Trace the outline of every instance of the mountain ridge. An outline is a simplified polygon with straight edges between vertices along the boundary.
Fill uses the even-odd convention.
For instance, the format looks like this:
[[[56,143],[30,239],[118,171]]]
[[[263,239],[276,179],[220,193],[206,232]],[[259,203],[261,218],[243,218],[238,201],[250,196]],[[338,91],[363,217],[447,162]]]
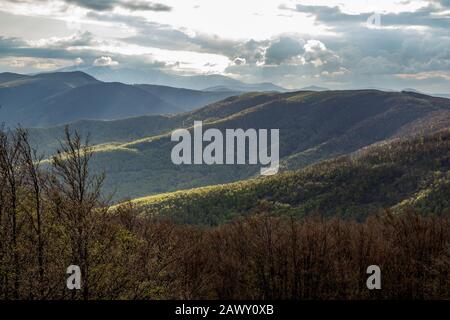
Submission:
[[[306,216],[315,213],[336,217],[363,219],[386,208],[396,212],[406,209],[414,208],[424,213],[442,214],[450,212],[450,200],[444,196],[450,192],[450,128],[431,135],[410,140],[401,139],[365,148],[352,154],[317,163],[297,171],[292,171],[269,177],[263,177],[227,184],[209,186],[139,198],[130,200],[142,214],[168,218],[179,223],[217,225],[234,219],[239,216],[250,214],[254,211],[282,215]]]
[[[227,88],[226,91],[265,91],[269,90],[286,91],[286,89],[271,83],[246,83],[236,79],[219,74],[185,75],[178,75],[158,70],[141,70],[130,68],[126,68],[103,66],[94,67],[92,66],[72,66],[65,68],[59,70],[61,71],[72,71],[77,70],[85,72],[103,81],[110,82],[122,82],[128,84],[149,84],[189,89],[196,90],[209,91],[208,88],[217,87],[222,87]]]
[[[41,126],[52,126],[82,120],[110,120],[152,114],[168,114],[189,111],[236,94],[236,92],[225,92],[217,93],[156,86],[148,85],[131,85],[115,82],[102,82],[85,73],[78,71],[72,72],[45,73],[34,75],[25,75],[6,73],[0,73],[0,119],[8,126],[15,126],[19,124],[26,127]]]
[[[214,184],[226,183],[249,178],[259,173],[259,166],[244,165],[228,166],[215,165],[179,166],[173,165],[170,158],[171,150],[175,143],[170,140],[171,131],[180,128],[191,130],[195,120],[203,120],[203,129],[216,128],[223,132],[226,128],[259,129],[280,128],[280,145],[281,171],[300,169],[313,163],[353,152],[361,148],[392,139],[433,133],[450,126],[450,100],[409,93],[394,92],[390,93],[372,90],[332,91],[320,92],[304,91],[284,93],[249,93],[239,96],[233,96],[191,112],[157,117],[149,116],[111,122],[83,122],[81,134],[87,134],[93,127],[101,137],[93,142],[98,145],[94,154],[94,166],[97,171],[105,171],[108,177],[105,186],[105,191],[115,193],[114,199],[119,200],[125,197],[135,198],[140,196]],[[33,130],[37,145],[45,145],[51,136],[57,141],[55,134],[64,130],[61,126],[57,131]]]

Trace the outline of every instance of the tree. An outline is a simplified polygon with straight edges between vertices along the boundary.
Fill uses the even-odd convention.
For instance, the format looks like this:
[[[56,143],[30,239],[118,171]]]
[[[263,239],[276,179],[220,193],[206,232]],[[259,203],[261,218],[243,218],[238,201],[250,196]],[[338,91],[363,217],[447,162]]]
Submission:
[[[71,249],[70,264],[79,265],[82,273],[82,296],[84,300],[89,298],[91,282],[90,267],[92,260],[89,249],[95,236],[95,232],[96,220],[100,211],[105,210],[105,206],[101,202],[101,187],[104,179],[104,175],[91,175],[89,171],[89,164],[93,154],[92,148],[89,144],[89,137],[84,142],[78,132],[71,133],[68,126],[65,129],[65,138],[56,154],[52,158],[52,165],[55,178],[52,180],[55,199],[58,205],[56,209],[57,214],[61,216],[66,231],[68,235],[69,241],[68,245]]]
[[[22,167],[25,171],[25,186],[31,191],[32,199],[34,206],[34,212],[29,214],[29,219],[31,226],[30,231],[35,233],[37,238],[36,247],[36,254],[38,273],[38,285],[40,297],[44,297],[44,275],[45,271],[44,264],[44,257],[45,253],[44,242],[43,217],[42,198],[43,189],[46,185],[45,174],[41,168],[41,164],[43,157],[37,155],[37,151],[31,147],[27,130],[20,128],[15,132],[18,138],[19,155]]]
[[[18,241],[20,223],[18,219],[19,190],[21,186],[23,176],[20,167],[20,136],[13,132],[7,132],[2,129],[0,133],[0,175],[3,181],[2,184],[3,193],[2,198],[2,210],[5,215],[4,222],[6,246],[3,258],[11,264],[6,264],[5,283],[4,295],[8,296],[9,292],[9,274],[12,273],[13,279],[13,288],[12,292],[13,296],[16,300],[19,296],[20,284],[20,267]],[[9,261],[10,256],[13,261]],[[9,270],[11,265],[13,270]]]

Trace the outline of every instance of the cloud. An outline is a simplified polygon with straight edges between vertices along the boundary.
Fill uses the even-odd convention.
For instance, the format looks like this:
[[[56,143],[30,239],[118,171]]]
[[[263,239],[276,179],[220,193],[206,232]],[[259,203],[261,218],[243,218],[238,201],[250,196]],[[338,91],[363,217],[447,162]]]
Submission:
[[[306,63],[310,63],[316,67],[325,66],[331,66],[331,70],[326,70],[324,71],[336,72],[335,70],[339,69],[341,64],[341,60],[337,54],[327,48],[324,43],[318,40],[312,39],[308,40],[304,46],[305,53],[303,57]]]
[[[76,34],[70,37],[42,39],[38,41],[27,41],[17,38],[12,38],[0,37],[0,71],[9,70],[16,72],[18,71],[26,73],[31,72],[38,72],[41,70],[53,70],[71,66],[88,66],[93,64],[106,66],[117,66],[122,61],[135,62],[141,67],[152,64],[144,60],[139,61],[138,57],[124,57],[120,55],[115,55],[115,60],[109,60],[110,56],[103,50],[96,49],[97,41],[91,40],[84,34]],[[89,43],[90,46],[82,46]]]
[[[381,12],[381,27],[375,29],[367,27],[366,20],[374,12],[356,13],[350,14],[342,11],[341,7],[329,6],[296,5],[294,11],[302,13],[314,18],[317,25],[323,26],[336,32],[337,36],[321,36],[317,38],[325,47],[318,45],[311,46],[311,42],[306,44],[304,58],[307,63],[313,63],[319,70],[323,69],[321,75],[323,81],[332,74],[343,83],[354,86],[371,83],[397,87],[401,87],[405,81],[414,80],[418,85],[427,86],[440,80],[441,87],[448,86],[448,74],[450,70],[450,39],[447,34],[450,27],[450,13],[442,8],[450,3],[446,1],[431,1],[426,5],[414,10],[393,12]]]
[[[434,71],[430,72],[424,72],[409,74],[396,74],[395,76],[399,78],[405,79],[424,80],[437,78],[435,79],[443,79],[449,81],[450,81],[450,72],[437,71]]]
[[[46,39],[42,39],[38,41],[29,41],[30,44],[41,47],[52,48],[59,48],[63,49],[67,48],[84,47],[89,46],[93,46],[98,43],[94,38],[93,34],[89,32],[85,31],[86,32],[77,32],[67,37],[51,37]]]
[[[281,37],[270,45],[266,50],[265,55],[265,64],[272,64],[277,65],[287,61],[293,58],[298,56],[304,52],[303,45],[303,40],[297,40],[292,38],[286,37]]]
[[[325,45],[325,44],[318,40],[308,40],[304,47],[306,53],[314,53],[324,51],[328,50],[327,49]]]
[[[41,71],[45,71],[52,70],[63,67],[69,65],[66,61],[62,60],[54,59],[39,58],[23,57],[17,58],[0,58],[0,65],[4,65],[8,67],[8,68],[12,70],[17,69],[17,70],[30,69]]]
[[[182,6],[176,11],[167,5],[156,2],[123,0],[105,1],[60,0],[46,6],[45,0],[41,0],[42,6],[36,6],[50,11],[47,17],[44,11],[19,17],[33,17],[26,30],[46,17],[48,26],[30,34],[16,32],[13,25],[23,24],[22,19],[10,14],[2,26],[8,36],[0,37],[0,60],[8,59],[8,66],[49,66],[51,62],[63,60],[70,64],[116,66],[127,68],[164,70],[179,74],[186,73],[217,72],[251,82],[271,81],[292,88],[313,84],[331,87],[352,87],[365,85],[403,87],[408,83],[423,85],[439,85],[444,88],[449,86],[450,62],[450,38],[447,33],[450,28],[450,0],[410,1],[396,2],[397,9],[389,11],[390,5],[378,4],[366,9],[346,2],[338,5],[306,5],[302,3],[290,8],[286,6],[275,9],[273,13],[264,13],[264,21],[269,24],[275,21],[280,25],[274,25],[276,32],[259,32],[255,25],[237,25],[245,31],[241,35],[237,29],[235,37],[224,37],[227,32],[215,34],[202,21],[194,16],[176,16],[183,10],[190,11],[191,5]],[[374,7],[378,7],[381,14],[381,28],[367,28],[366,21]],[[73,30],[65,30],[65,23],[70,17],[77,23],[76,27],[85,31],[72,34]],[[195,14],[204,15],[206,11],[211,14],[207,20],[215,21],[213,15],[221,12],[208,11],[206,3],[196,10]],[[12,12],[28,12],[32,7],[10,5]],[[230,24],[242,23],[244,17],[240,16],[230,20]],[[66,7],[67,18],[61,18],[61,3]],[[163,14],[148,14],[139,11],[167,12]],[[37,59],[42,64],[32,63],[32,59]],[[63,21],[60,28],[54,21]],[[283,16],[283,10],[292,10]],[[238,14],[246,15],[245,9]]]
[[[95,49],[86,49],[85,46],[91,46],[96,44],[91,34],[87,32],[83,33],[77,33],[71,36],[59,38],[53,37],[36,41],[28,41],[15,37],[4,37],[0,36],[0,57],[33,57],[38,58],[61,59],[73,60],[81,56],[85,61],[100,55]]]
[[[66,3],[71,4],[90,9],[98,11],[102,11],[111,10],[118,4],[118,1],[100,0],[102,1],[94,0],[65,0]]]
[[[442,7],[446,8],[450,8],[450,0],[438,0],[438,1],[441,5]]]
[[[425,27],[446,29],[450,28],[450,14],[442,14],[442,8],[432,2],[426,6],[413,11],[405,11],[397,13],[388,13],[390,12],[381,13],[381,27],[407,27],[421,26]],[[315,17],[316,21],[327,25],[337,30],[346,31],[343,29],[351,25],[360,25],[365,23],[368,20],[366,19],[374,13],[370,12],[355,14],[351,14],[345,13],[337,6],[332,7],[324,6],[305,5],[297,4],[295,10]],[[441,1],[442,6],[447,6],[450,0]]]
[[[112,11],[116,7],[121,7],[133,11],[155,11],[159,12],[163,11],[167,12],[172,10],[172,7],[164,4],[158,3],[149,2],[141,1],[131,1],[109,0],[63,0],[69,4],[73,4],[85,8],[97,11]]]
[[[238,57],[234,59],[233,62],[236,65],[242,65],[246,64],[246,60],[247,59]]]
[[[109,66],[116,66],[120,64],[118,62],[113,60],[110,56],[103,56],[94,60],[93,65],[94,66],[102,66],[100,67]]]
[[[120,6],[133,11],[139,11],[137,10],[146,11],[167,12],[172,10],[172,7],[169,6],[164,4],[158,3],[152,3],[136,1],[131,1],[129,2],[121,2]]]

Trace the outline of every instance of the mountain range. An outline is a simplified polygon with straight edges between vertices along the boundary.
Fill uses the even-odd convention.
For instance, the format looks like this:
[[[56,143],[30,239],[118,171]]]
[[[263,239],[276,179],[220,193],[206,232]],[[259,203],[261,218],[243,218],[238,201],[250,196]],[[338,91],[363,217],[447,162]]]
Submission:
[[[49,126],[67,123],[83,119],[96,119],[107,120],[120,119],[142,115],[157,114],[168,114],[188,111],[239,93],[228,91],[212,92],[147,85],[130,85],[117,82],[102,82],[83,72],[59,72],[34,75],[25,75],[10,73],[0,73],[0,119],[8,126],[15,126],[19,124],[26,127]]]
[[[72,66],[61,69],[60,71],[82,71],[100,80],[107,82],[120,82],[128,84],[150,84],[167,86],[197,90],[216,91],[239,91],[243,92],[254,91],[285,91],[286,89],[271,83],[257,83],[255,84],[247,83],[219,74],[191,75],[177,75],[165,72],[157,69],[147,70],[129,68],[125,68],[114,66]]]
[[[115,201],[177,190],[231,182],[254,177],[259,173],[259,166],[255,165],[173,165],[170,156],[175,143],[170,140],[171,132],[179,127],[191,130],[195,120],[202,120],[204,129],[213,127],[222,131],[227,128],[258,129],[263,128],[267,129],[276,128],[280,130],[280,154],[282,171],[301,169],[314,163],[354,152],[364,147],[398,138],[413,138],[419,135],[428,135],[450,127],[450,100],[409,92],[385,92],[373,90],[357,90],[353,91],[305,91],[281,93],[250,93],[229,97],[196,110],[180,114],[137,117],[114,121],[81,121],[71,124],[71,128],[79,130],[82,135],[90,134],[92,141],[96,146],[93,161],[95,172],[106,172],[105,193],[114,195]],[[31,133],[34,143],[49,154],[57,147],[57,139],[62,137],[64,126],[42,129],[32,129]]]

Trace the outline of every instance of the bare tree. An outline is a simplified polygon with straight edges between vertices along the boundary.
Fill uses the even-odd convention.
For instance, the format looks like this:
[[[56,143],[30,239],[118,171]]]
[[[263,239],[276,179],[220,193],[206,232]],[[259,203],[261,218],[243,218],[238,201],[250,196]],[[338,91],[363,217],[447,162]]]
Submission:
[[[0,170],[5,182],[3,188],[5,192],[3,200],[6,205],[2,210],[5,210],[7,217],[7,222],[10,227],[10,246],[7,250],[12,253],[13,279],[13,291],[12,293],[14,298],[19,298],[20,281],[19,254],[17,245],[19,228],[18,215],[19,189],[22,183],[22,175],[19,164],[20,159],[19,136],[13,132],[6,132],[2,130],[0,134]],[[7,288],[9,280],[6,277]],[[8,289],[6,290],[6,296],[8,293]]]
[[[56,178],[54,181],[54,186],[62,198],[59,202],[62,216],[70,238],[71,255],[72,263],[79,265],[81,269],[83,277],[83,285],[82,294],[84,299],[89,299],[90,281],[90,253],[89,248],[90,242],[94,236],[96,210],[100,207],[101,187],[104,179],[104,175],[90,175],[89,168],[89,164],[93,154],[92,148],[89,144],[89,138],[83,141],[78,132],[71,133],[68,127],[65,127],[65,139],[62,143],[56,155],[52,157],[52,164]]]
[[[37,155],[37,151],[31,147],[27,130],[20,128],[16,130],[18,138],[21,164],[25,171],[25,182],[31,191],[30,194],[32,197],[34,205],[34,213],[29,213],[30,222],[32,231],[36,234],[37,241],[36,246],[36,254],[38,274],[38,284],[40,297],[44,297],[44,275],[45,271],[44,262],[45,249],[44,247],[43,210],[42,205],[43,189],[45,186],[45,174],[41,167],[43,157]]]

